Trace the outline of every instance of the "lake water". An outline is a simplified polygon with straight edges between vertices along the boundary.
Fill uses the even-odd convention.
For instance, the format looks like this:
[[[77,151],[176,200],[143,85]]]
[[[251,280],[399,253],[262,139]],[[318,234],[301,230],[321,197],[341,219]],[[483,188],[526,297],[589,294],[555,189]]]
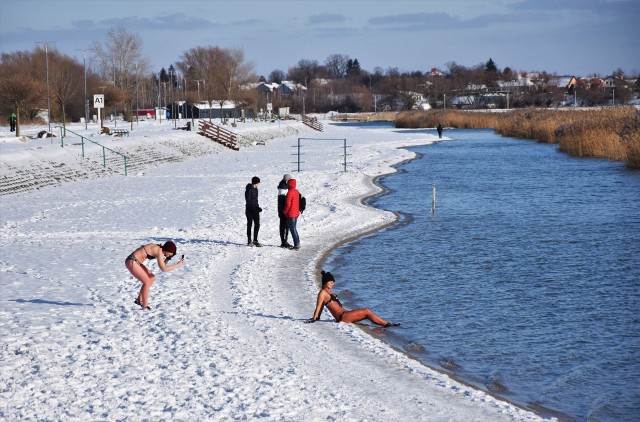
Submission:
[[[640,416],[640,172],[627,170],[622,163],[598,159],[578,159],[558,152],[556,146],[502,137],[489,130],[449,130],[444,135],[455,139],[413,149],[419,157],[397,167],[401,171],[378,180],[387,192],[368,200],[369,205],[397,212],[399,223],[335,249],[323,265],[338,279],[334,289],[349,308],[368,307],[388,320],[401,322],[403,326],[382,331],[382,339],[401,348],[424,363],[499,396],[538,411],[553,410],[579,421],[637,421]],[[436,186],[436,209],[432,214],[432,184]]]

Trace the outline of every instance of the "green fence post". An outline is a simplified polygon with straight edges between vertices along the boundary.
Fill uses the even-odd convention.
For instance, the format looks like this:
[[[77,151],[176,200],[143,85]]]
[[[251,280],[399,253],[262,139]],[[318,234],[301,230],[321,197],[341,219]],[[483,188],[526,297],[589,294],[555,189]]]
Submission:
[[[64,137],[63,130],[62,126],[58,126],[60,130],[61,147],[64,147]]]

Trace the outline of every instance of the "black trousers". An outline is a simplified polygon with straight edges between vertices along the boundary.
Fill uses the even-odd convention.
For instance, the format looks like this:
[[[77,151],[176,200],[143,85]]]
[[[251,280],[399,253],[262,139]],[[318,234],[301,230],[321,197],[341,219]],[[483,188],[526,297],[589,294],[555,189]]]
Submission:
[[[287,239],[289,234],[289,230],[288,226],[287,219],[283,214],[281,217],[280,215],[279,234],[280,232],[281,243],[283,244],[287,243]]]
[[[247,237],[250,243],[251,239],[252,225],[253,227],[253,241],[258,241],[258,235],[260,227],[260,213],[258,207],[246,207],[245,214],[247,218]]]

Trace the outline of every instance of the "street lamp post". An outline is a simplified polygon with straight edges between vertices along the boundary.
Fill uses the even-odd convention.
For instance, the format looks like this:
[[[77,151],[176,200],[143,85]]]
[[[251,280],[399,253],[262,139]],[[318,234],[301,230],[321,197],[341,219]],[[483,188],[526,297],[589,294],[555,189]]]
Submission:
[[[613,88],[612,91],[613,100],[612,101],[613,106],[615,106],[615,88]]]
[[[52,42],[48,41],[49,42],[36,42],[36,44],[44,44],[45,48],[46,73],[47,95],[47,103],[48,111],[47,109],[48,117],[48,126],[49,134],[51,131],[51,120],[50,105],[49,82],[49,77],[48,54],[48,44],[50,43],[54,43],[56,42]]]
[[[162,84],[164,88],[164,96],[163,105],[164,103],[166,107],[166,100],[167,102],[166,95],[166,86],[167,82],[162,82]]]
[[[199,106],[201,105],[200,94],[199,82],[203,82],[203,86],[206,90],[206,80],[204,79],[199,79],[201,80],[196,80],[197,84],[198,98],[198,102]],[[199,119],[200,117],[200,108],[198,108],[199,110]]]
[[[135,63],[136,73],[136,90],[135,88],[136,94],[136,123],[138,126],[139,122],[139,98],[138,91],[139,79],[138,66],[138,62]]]
[[[83,57],[84,79],[84,101],[85,123],[85,130],[89,129],[88,128],[88,110],[87,85],[86,60],[85,55],[85,51],[93,51],[93,49],[89,48],[91,49],[77,49],[78,51],[82,51],[83,53]]]
[[[176,115],[174,107],[175,95],[175,91],[173,85],[174,77],[175,75],[172,68],[169,69],[170,95],[170,99],[172,103],[171,106],[171,111],[174,122],[174,128],[177,127],[176,120]]]
[[[161,104],[162,104],[161,99],[161,71],[159,71],[158,76],[158,117],[159,115],[160,125],[162,122],[162,112],[161,114],[162,109]]]
[[[113,59],[113,81],[114,89],[116,89],[116,70],[115,59]],[[114,127],[117,127],[117,109],[114,101],[113,111]]]

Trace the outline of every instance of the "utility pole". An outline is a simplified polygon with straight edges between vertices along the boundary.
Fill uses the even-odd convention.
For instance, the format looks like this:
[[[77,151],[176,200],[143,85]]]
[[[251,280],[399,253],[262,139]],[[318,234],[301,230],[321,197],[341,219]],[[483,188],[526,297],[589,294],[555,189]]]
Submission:
[[[203,82],[203,86],[205,89],[206,91],[206,80],[204,79],[199,79],[201,80],[196,80],[197,84],[198,105],[199,115],[199,119],[201,116],[201,108],[200,90],[199,83],[202,82]]]
[[[48,117],[48,126],[49,134],[51,131],[51,121],[50,104],[49,81],[49,76],[48,53],[48,47],[49,43],[56,43],[51,41],[46,41],[48,42],[36,42],[36,44],[43,44],[45,47],[46,74],[47,96],[47,103],[48,111],[47,109]]]
[[[139,98],[138,91],[139,79],[138,66],[138,62],[135,63],[136,73],[136,90],[135,88],[136,94],[136,123],[138,126],[139,122]]]
[[[84,80],[84,98],[85,130],[89,129],[88,128],[88,111],[89,105],[88,107],[87,88],[87,82],[86,63],[85,52],[88,51],[95,51],[91,48],[87,49],[75,49],[78,51],[82,51],[83,55]]]

